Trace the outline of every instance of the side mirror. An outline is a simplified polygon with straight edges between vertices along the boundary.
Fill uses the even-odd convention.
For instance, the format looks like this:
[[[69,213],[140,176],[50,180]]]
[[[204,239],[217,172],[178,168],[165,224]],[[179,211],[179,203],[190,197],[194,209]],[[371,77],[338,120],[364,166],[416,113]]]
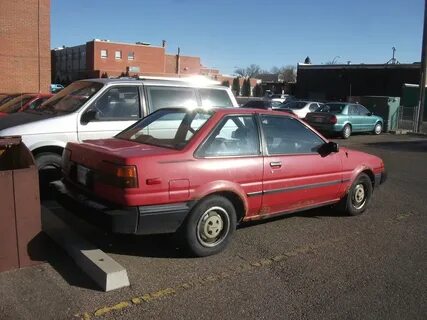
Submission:
[[[87,110],[81,117],[81,123],[87,124],[88,123],[96,119],[97,111],[95,110]]]
[[[369,113],[366,115],[371,116],[374,114],[372,112],[367,112]]]
[[[333,142],[330,141],[330,142],[322,144],[318,150],[319,154],[323,157],[324,157],[332,153],[335,153],[339,151],[339,147],[337,143]]]

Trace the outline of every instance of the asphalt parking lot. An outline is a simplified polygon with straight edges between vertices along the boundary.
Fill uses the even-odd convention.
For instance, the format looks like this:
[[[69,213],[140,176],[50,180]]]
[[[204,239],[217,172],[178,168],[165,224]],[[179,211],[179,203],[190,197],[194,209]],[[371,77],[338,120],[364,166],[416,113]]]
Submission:
[[[48,250],[44,258],[49,262],[39,266],[0,274],[0,319],[197,319],[424,319],[427,312],[427,138],[384,134],[380,136],[356,135],[347,140],[335,140],[341,145],[373,153],[383,158],[388,172],[388,182],[374,193],[374,198],[366,214],[356,217],[340,216],[328,208],[307,211],[268,221],[242,226],[236,233],[230,247],[221,254],[205,258],[187,258],[176,246],[173,236],[120,237],[107,234],[77,220],[69,221],[88,239],[99,246],[127,269],[131,287],[106,293],[99,291],[94,283],[75,266],[70,258],[56,245],[45,239]]]

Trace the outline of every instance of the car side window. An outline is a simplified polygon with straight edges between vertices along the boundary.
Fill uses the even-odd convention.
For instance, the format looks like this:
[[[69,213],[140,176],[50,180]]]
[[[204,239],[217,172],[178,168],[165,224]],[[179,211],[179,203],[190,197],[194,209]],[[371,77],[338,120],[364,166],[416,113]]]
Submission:
[[[364,106],[360,105],[357,106],[359,115],[366,116],[369,114],[369,110],[367,110]]]
[[[319,108],[318,104],[316,103],[311,103],[309,107],[309,111],[313,112]]]
[[[134,86],[117,86],[119,87],[114,87],[105,92],[95,103],[90,109],[96,111],[96,120],[106,121],[111,120],[121,120],[134,119],[136,120],[140,118],[140,102],[138,90],[138,87]]]
[[[146,88],[147,96],[149,104],[150,112],[153,112],[159,109],[169,107],[193,107],[198,105],[196,96],[195,89],[191,88],[176,87],[156,86],[147,86]]]
[[[357,107],[357,105],[349,105],[348,110],[349,110],[349,114],[352,115],[358,115],[359,113]]]
[[[201,98],[203,107],[204,106],[213,107],[233,107],[232,101],[231,100],[226,90],[218,89],[212,89],[200,88],[202,89],[198,89],[199,94]]]
[[[203,144],[201,148],[197,151],[197,155],[203,157],[239,156],[256,156],[260,155],[259,138],[258,132],[255,120],[252,115],[246,115],[244,116],[233,116],[225,117],[213,131],[209,137]]]
[[[317,135],[297,120],[289,117],[271,116],[263,115],[261,118],[262,129],[266,140],[267,150],[268,154],[272,155],[287,154],[297,154],[316,153],[319,147],[324,144],[324,141]]]
[[[33,102],[29,105],[28,109],[32,110],[37,108],[39,106],[45,101],[49,98],[41,98],[39,99],[38,99]]]

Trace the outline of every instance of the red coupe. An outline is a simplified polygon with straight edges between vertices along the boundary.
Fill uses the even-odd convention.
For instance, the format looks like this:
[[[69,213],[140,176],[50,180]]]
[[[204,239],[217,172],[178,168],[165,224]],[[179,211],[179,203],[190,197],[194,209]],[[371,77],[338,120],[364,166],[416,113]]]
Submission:
[[[255,220],[332,204],[349,215],[359,215],[366,210],[375,188],[385,181],[384,163],[380,158],[363,152],[338,147],[336,143],[330,142],[304,122],[289,114],[267,110],[235,108],[221,109],[196,109],[168,108],[156,111],[111,139],[89,140],[82,143],[68,143],[63,154],[63,167],[64,179],[53,183],[59,199],[79,203],[102,215],[111,219],[112,232],[138,234],[170,233],[178,232],[191,253],[197,256],[207,256],[223,250],[229,242],[237,224],[243,221]]]

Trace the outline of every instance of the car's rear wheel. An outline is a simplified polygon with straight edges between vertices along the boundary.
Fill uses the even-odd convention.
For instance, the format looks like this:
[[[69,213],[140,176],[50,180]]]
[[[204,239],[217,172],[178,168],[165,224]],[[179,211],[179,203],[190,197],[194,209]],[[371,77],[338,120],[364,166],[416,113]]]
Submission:
[[[351,136],[352,130],[351,126],[348,124],[346,124],[343,128],[342,132],[342,136],[344,139],[348,139]]]
[[[223,250],[228,244],[236,228],[236,213],[233,204],[227,198],[220,196],[214,195],[203,199],[199,203],[195,205],[185,223],[182,236],[186,247],[191,255],[198,256],[207,256],[215,254]]]
[[[374,128],[374,134],[378,135],[381,134],[382,130],[382,125],[380,122],[376,124]]]
[[[355,180],[352,185],[345,198],[342,199],[338,206],[338,209],[349,215],[355,216],[363,213],[366,209],[369,203],[372,196],[373,190],[372,181],[366,173],[361,173]]]
[[[59,154],[51,152],[44,152],[35,155],[36,164],[38,168],[39,172],[39,181],[40,195],[42,199],[47,199],[51,196],[49,190],[49,183],[53,181],[57,180],[61,178],[61,164],[62,158]]]

